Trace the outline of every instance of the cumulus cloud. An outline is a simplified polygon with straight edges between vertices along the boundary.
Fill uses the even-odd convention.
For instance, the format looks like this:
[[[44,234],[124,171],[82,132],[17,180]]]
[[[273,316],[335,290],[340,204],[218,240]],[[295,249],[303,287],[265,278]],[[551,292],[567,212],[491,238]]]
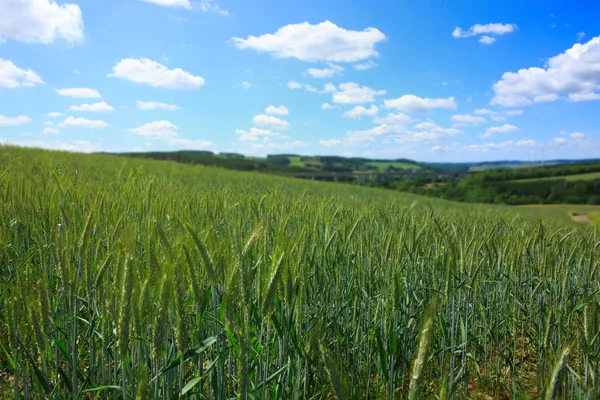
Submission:
[[[384,101],[384,106],[389,109],[396,109],[404,112],[415,113],[422,113],[429,112],[435,109],[444,109],[453,110],[457,108],[457,106],[454,97],[444,98],[423,98],[410,94],[408,95],[404,95],[398,98]]]
[[[466,114],[462,115],[457,114],[457,115],[450,116],[454,126],[474,126],[488,122],[485,118]]]
[[[91,104],[73,105],[69,107],[69,111],[92,112],[113,112],[114,108],[105,102],[99,102],[97,103]]]
[[[368,108],[363,107],[365,106],[357,106],[350,110],[346,111],[343,115],[344,117],[354,119],[359,118],[363,116],[374,116],[378,114],[379,109],[376,105],[372,105]]]
[[[31,121],[30,117],[25,116],[9,117],[2,115],[0,115],[0,126],[5,126],[3,127],[12,126],[17,126],[30,123]]]
[[[502,111],[492,110],[484,108],[480,109],[473,110],[476,115],[488,115],[492,121],[503,121],[509,116],[516,116],[524,114],[523,110],[517,110],[519,109]]]
[[[332,99],[334,103],[341,104],[354,104],[371,103],[375,101],[375,96],[386,94],[386,90],[375,90],[365,86],[360,86],[359,84],[352,82],[348,82],[340,84],[338,90],[332,94]]]
[[[98,91],[94,89],[86,88],[66,88],[64,89],[56,89],[56,93],[61,96],[64,96],[76,98],[100,98],[102,97]]]
[[[250,82],[246,81],[242,81],[242,82],[234,87],[235,88],[240,88],[246,90],[250,89],[252,86],[252,84]]]
[[[500,149],[507,147],[513,146],[515,143],[512,141],[507,141],[503,142],[497,143],[492,142],[481,145],[479,144],[468,145],[460,147],[459,151],[476,152],[486,152],[491,150]]]
[[[329,21],[313,25],[307,22],[287,25],[278,29],[275,33],[258,36],[249,36],[245,39],[235,37],[231,39],[236,48],[244,50],[249,49],[273,54],[276,58],[296,58],[303,61],[313,62],[320,61],[343,62],[354,62],[363,60],[379,55],[375,49],[376,44],[386,39],[385,35],[377,29],[370,27],[360,31],[346,30]]]
[[[203,0],[205,1],[201,1],[198,5],[199,9],[205,12],[213,12],[223,16],[227,16],[229,15],[229,11],[220,7],[214,0]]]
[[[62,113],[58,112],[49,112],[47,115],[48,117],[55,118],[62,116]]]
[[[253,117],[253,121],[255,125],[260,126],[264,126],[269,127],[273,129],[286,129],[289,127],[289,123],[286,121],[270,115],[261,114]]]
[[[159,120],[148,123],[136,128],[131,129],[128,131],[150,139],[165,139],[174,137],[178,135],[177,131],[178,127],[174,124],[169,121],[163,120]]]
[[[58,124],[58,126],[63,127],[75,127],[98,128],[104,128],[109,126],[107,123],[101,120],[94,120],[82,118],[77,118],[70,116]]]
[[[531,139],[524,139],[526,140],[521,140],[516,142],[515,145],[518,147],[534,147],[538,144],[537,143],[535,140]]]
[[[483,44],[493,44],[497,39],[492,35],[498,36],[513,32],[517,30],[517,25],[513,24],[495,23],[491,23],[489,24],[476,24],[472,26],[466,31],[459,27],[455,28],[452,33],[452,36],[456,38],[463,38],[477,36],[481,35],[478,41]]]
[[[367,61],[368,62],[353,65],[353,68],[357,70],[358,71],[362,71],[370,69],[375,67],[379,65],[375,63],[371,60]]]
[[[174,111],[180,108],[176,105],[168,104],[168,103],[153,101],[137,101],[136,103],[138,108],[141,110],[149,111],[150,110],[156,110],[161,109],[159,110]]]
[[[259,128],[253,127],[248,131],[237,129],[235,133],[238,135],[238,140],[244,142],[254,142],[262,140],[264,141],[265,138],[272,138],[276,137],[279,138],[285,138],[288,136],[284,136],[279,133],[266,129],[261,129]]]
[[[192,9],[191,5],[190,0],[139,0],[141,1],[151,3],[162,6],[169,7],[179,8]]]
[[[414,121],[407,115],[402,113],[389,113],[383,117],[378,117],[376,116],[373,120],[374,123],[381,124],[393,125],[402,124],[408,124]]]
[[[563,53],[549,59],[545,68],[533,67],[515,72],[505,72],[500,80],[493,85],[495,95],[492,99],[490,104],[508,107],[526,106],[537,102],[557,101],[562,95],[567,95],[570,101],[590,101],[600,99],[600,72],[600,35],[583,44],[577,43]]]
[[[600,100],[600,93],[589,92],[587,93],[573,93],[568,95],[568,100],[574,102],[582,102],[589,101]]]
[[[322,89],[321,93],[332,93],[336,91],[337,90],[336,86],[332,83],[326,83],[325,85],[324,83],[323,90]]]
[[[343,67],[329,63],[328,67],[320,69],[316,68],[308,68],[306,72],[308,75],[314,78],[321,79],[333,77],[334,75],[339,73],[345,70]]]
[[[203,78],[199,76],[195,76],[179,68],[169,69],[165,66],[155,61],[145,58],[136,59],[132,58],[128,58],[120,60],[113,68],[113,73],[107,75],[110,77],[116,77],[142,84],[148,84],[154,87],[161,87],[170,89],[185,90],[193,90],[198,89],[206,83]]]
[[[0,87],[11,88],[15,88],[23,86],[26,87],[31,87],[40,84],[44,84],[44,82],[37,73],[30,69],[22,69],[18,67],[10,60],[5,60],[0,58]],[[0,18],[0,25],[1,23],[1,16]]]
[[[266,114],[277,115],[288,115],[289,111],[287,107],[282,105],[277,107],[272,105],[269,105],[265,110]]]
[[[580,132],[573,132],[575,133],[571,133],[569,136],[574,139],[583,139],[585,136],[585,134]]]
[[[485,35],[484,35],[480,37],[478,41],[483,44],[493,44],[497,39],[493,37]]]
[[[50,44],[59,38],[71,43],[79,42],[84,39],[82,13],[78,5],[69,3],[61,5],[52,0],[3,0],[1,3],[2,13],[0,17],[0,44],[7,39],[28,43],[37,43]]]
[[[364,130],[352,130],[346,132],[347,136],[362,137],[369,137],[385,135],[407,132],[407,129],[402,125],[394,125],[383,124]]]
[[[52,128],[44,128],[43,132],[41,133],[46,134],[56,134],[60,133],[60,131],[56,129]]]
[[[342,144],[342,140],[336,139],[322,139],[318,142],[322,145],[328,148],[331,148],[340,146]]]
[[[211,141],[207,140],[193,140],[177,137],[169,138],[168,142],[170,145],[175,146],[184,147],[184,148],[193,150],[200,149],[205,149],[213,146],[215,144]]]
[[[503,124],[505,125],[497,126],[493,126],[488,128],[484,134],[479,135],[480,138],[486,138],[490,137],[495,134],[500,133],[514,133],[519,131],[520,129],[517,127],[513,125],[507,124]]]
[[[332,105],[328,103],[322,103],[321,108],[321,109],[328,110],[337,109],[340,107],[333,105]]]
[[[316,88],[309,84],[305,84],[292,80],[287,83],[287,87],[290,89],[295,90],[304,89],[310,92],[319,92]]]

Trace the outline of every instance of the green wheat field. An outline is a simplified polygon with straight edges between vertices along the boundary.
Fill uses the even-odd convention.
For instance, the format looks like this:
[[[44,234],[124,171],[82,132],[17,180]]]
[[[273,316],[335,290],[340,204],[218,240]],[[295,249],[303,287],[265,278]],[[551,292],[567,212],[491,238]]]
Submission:
[[[562,398],[595,399],[600,395],[600,233],[594,226],[546,216],[542,211],[454,203],[394,192],[348,185],[305,181],[167,162],[0,147],[0,396],[11,399],[368,399],[493,399]]]

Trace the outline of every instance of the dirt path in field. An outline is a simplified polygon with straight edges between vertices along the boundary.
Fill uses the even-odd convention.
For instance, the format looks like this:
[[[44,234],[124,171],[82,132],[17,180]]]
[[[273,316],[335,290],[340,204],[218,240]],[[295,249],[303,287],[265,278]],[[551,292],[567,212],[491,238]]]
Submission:
[[[591,222],[587,216],[587,215],[571,215],[572,220],[576,222],[587,223]]]

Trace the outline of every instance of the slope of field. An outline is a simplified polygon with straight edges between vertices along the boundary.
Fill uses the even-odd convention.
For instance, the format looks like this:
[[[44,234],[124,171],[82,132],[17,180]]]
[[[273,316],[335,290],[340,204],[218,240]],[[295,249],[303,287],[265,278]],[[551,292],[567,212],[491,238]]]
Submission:
[[[2,397],[131,399],[174,398],[310,399],[345,398],[505,398],[598,396],[600,297],[598,246],[600,234],[590,226],[548,219],[527,210],[460,204],[389,191],[297,180],[198,166],[110,156],[72,154],[0,147],[0,385]]]
[[[516,180],[513,182],[525,182],[538,181],[553,180],[562,179],[570,181],[589,180],[593,180],[600,179],[600,172],[593,172],[591,173],[577,174],[553,177],[539,178]]]

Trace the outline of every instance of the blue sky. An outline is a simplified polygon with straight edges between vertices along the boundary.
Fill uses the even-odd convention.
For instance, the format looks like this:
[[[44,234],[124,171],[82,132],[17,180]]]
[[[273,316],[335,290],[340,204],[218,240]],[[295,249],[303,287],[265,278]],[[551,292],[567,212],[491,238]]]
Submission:
[[[428,161],[466,161],[516,159],[586,158],[600,156],[600,26],[597,22],[600,4],[591,1],[577,2],[504,1],[500,3],[463,1],[288,1],[282,2],[227,0],[0,0],[0,143],[80,151],[144,151],[198,149],[259,155],[284,153],[406,158]]]

